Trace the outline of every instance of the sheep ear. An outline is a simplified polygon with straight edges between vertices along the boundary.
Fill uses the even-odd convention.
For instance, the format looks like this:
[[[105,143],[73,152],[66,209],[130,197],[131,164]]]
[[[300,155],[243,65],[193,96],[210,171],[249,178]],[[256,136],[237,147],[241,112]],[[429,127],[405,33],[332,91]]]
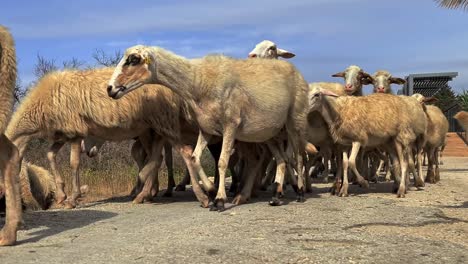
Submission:
[[[295,56],[295,54],[286,50],[282,49],[279,49],[278,47],[277,52],[278,56],[289,59],[290,58],[291,58]]]
[[[399,84],[397,85],[402,85],[406,83],[406,81],[404,80],[405,79],[392,77],[389,79],[390,83]]]
[[[331,76],[334,77],[343,77],[344,78],[345,77],[345,73],[343,72],[338,72],[340,73],[336,73]]]
[[[428,97],[430,98],[425,98],[423,99],[423,103],[435,103],[439,101],[436,97]]]
[[[368,85],[373,83],[373,79],[370,75],[369,77],[361,79],[361,83],[364,85]]]
[[[335,93],[329,90],[322,89],[320,93],[323,95],[331,96],[335,97],[339,97],[340,96]]]

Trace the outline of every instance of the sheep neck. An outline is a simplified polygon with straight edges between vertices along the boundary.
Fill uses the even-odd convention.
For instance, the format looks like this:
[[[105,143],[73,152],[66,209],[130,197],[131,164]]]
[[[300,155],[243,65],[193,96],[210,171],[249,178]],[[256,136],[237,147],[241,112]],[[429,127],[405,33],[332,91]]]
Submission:
[[[154,75],[156,79],[155,83],[161,84],[167,87],[183,98],[190,106],[194,107],[197,93],[194,93],[196,66],[194,65],[187,59],[164,50],[157,48],[153,48],[153,55],[157,63],[153,70]]]
[[[321,113],[325,121],[328,125],[330,129],[331,134],[334,139],[335,143],[338,139],[337,136],[337,132],[342,122],[342,119],[339,113],[339,107],[336,101],[337,99],[333,97],[324,96],[323,100],[322,109]]]

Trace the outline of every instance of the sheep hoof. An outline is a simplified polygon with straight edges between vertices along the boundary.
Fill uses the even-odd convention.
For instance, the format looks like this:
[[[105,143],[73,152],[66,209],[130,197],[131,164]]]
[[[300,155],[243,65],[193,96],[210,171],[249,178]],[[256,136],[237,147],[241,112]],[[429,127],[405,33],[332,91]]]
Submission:
[[[305,202],[305,198],[303,194],[302,195],[298,195],[296,198],[296,202],[303,203]]]
[[[76,208],[76,201],[69,201],[64,204],[64,209],[72,209]]]
[[[402,186],[400,186],[397,193],[397,198],[405,198],[406,188],[405,188]]]
[[[225,211],[224,202],[222,199],[216,199],[214,205],[213,203],[210,207],[210,211],[216,211],[221,212]]]
[[[0,246],[10,246],[15,244],[16,240],[16,230],[14,230],[14,233],[5,231],[6,230],[1,230],[0,233]]]
[[[282,201],[277,197],[273,197],[271,201],[269,201],[269,205],[272,206],[280,206],[282,205]]]
[[[179,191],[178,192],[182,191],[186,191],[186,186],[184,185],[178,185],[175,187],[175,191]]]
[[[236,205],[240,205],[246,203],[247,201],[247,200],[243,195],[239,194],[233,199],[232,203]]]
[[[359,182],[359,185],[363,188],[369,189],[367,188],[369,188],[369,184],[367,180],[361,180],[363,181]]]

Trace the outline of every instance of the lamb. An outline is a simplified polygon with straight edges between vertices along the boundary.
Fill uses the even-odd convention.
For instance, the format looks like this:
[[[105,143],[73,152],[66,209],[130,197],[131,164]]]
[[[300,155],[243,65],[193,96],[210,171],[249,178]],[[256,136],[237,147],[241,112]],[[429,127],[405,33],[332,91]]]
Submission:
[[[12,143],[4,134],[7,125],[13,108],[14,96],[14,90],[16,83],[17,70],[16,69],[16,54],[14,41],[8,29],[0,25],[0,118],[0,198],[4,196],[6,200],[6,217],[5,224],[0,231],[0,246],[12,245],[16,243],[17,235],[17,231],[22,218],[21,202],[19,180],[19,157],[17,148]]]
[[[146,163],[140,174],[141,181],[145,182],[145,186],[138,196],[133,200],[136,204],[152,198],[151,191],[158,182],[153,179],[161,162],[161,151],[166,140],[180,142],[180,136],[173,131],[180,131],[181,119],[189,122],[187,116],[183,117],[184,107],[179,97],[166,88],[156,85],[151,89],[145,88],[119,102],[113,100],[107,97],[102,89],[114,70],[113,67],[93,70],[56,72],[48,74],[38,82],[35,88],[31,90],[15,113],[7,129],[7,135],[18,148],[22,157],[25,147],[31,138],[40,137],[54,141],[48,154],[52,172],[56,180],[57,186],[56,198],[59,203],[65,201],[66,197],[63,187],[63,182],[57,169],[55,159],[57,153],[67,141],[72,143],[70,162],[73,174],[73,193],[66,206],[71,208],[76,206],[76,201],[80,195],[80,187],[78,171],[81,148],[81,140],[89,135],[103,139],[117,141],[130,139],[138,137],[142,142],[146,152],[150,154]],[[154,133],[144,136],[147,130],[154,127]],[[193,142],[194,136],[187,135],[187,140]],[[141,104],[145,101],[153,102],[151,104]],[[151,180],[147,182],[148,174]],[[191,135],[196,135],[194,130]]]
[[[461,111],[454,115],[455,120],[456,118],[457,120],[460,125],[467,133],[465,133],[466,138],[465,139],[466,142],[468,142],[468,112],[466,111]]]
[[[433,183],[440,181],[439,162],[439,153],[441,149],[445,144],[446,136],[448,132],[449,127],[449,123],[447,119],[441,110],[437,106],[431,105],[426,105],[425,108],[428,123],[426,137],[427,141],[424,148],[425,151],[428,155],[428,167],[426,179],[426,182]],[[413,97],[414,97],[423,104],[431,102],[438,99],[432,98],[426,98],[420,94],[414,94]]]
[[[364,83],[366,84],[368,83],[372,83],[374,87],[373,90],[374,93],[389,93],[393,94],[391,87],[392,82],[394,84],[402,85],[406,83],[405,79],[394,77],[388,71],[384,70],[379,70],[372,75],[367,78]]]
[[[397,197],[404,197],[406,192],[406,178],[408,163],[408,146],[420,140],[421,134],[424,134],[426,127],[421,131],[420,127],[414,127],[412,123],[419,119],[424,124],[425,119],[423,111],[409,115],[405,112],[408,108],[407,102],[400,97],[386,94],[375,94],[363,97],[336,97],[337,95],[323,89],[317,88],[309,92],[310,111],[319,111],[328,125],[331,134],[335,142],[344,146],[351,146],[351,153],[348,159],[348,151],[343,151],[343,183],[339,195],[344,196],[348,195],[348,185],[347,168],[350,167],[356,176],[359,184],[366,186],[368,185],[367,181],[357,171],[355,162],[358,152],[361,147],[385,147],[392,157],[398,156],[399,163],[401,164],[401,177],[397,194]],[[386,115],[381,115],[379,110],[383,107],[386,111]]]
[[[226,200],[226,194],[224,189],[226,169],[234,140],[246,142],[266,142],[278,162],[276,183],[277,187],[272,203],[277,205],[282,186],[278,185],[284,177],[285,160],[282,134],[287,133],[288,144],[294,152],[299,176],[298,186],[299,190],[298,200],[303,200],[302,154],[305,146],[304,134],[306,123],[305,107],[306,103],[307,84],[300,73],[290,64],[284,61],[246,60],[236,60],[221,56],[208,56],[195,63],[161,48],[138,45],[127,49],[108,84],[108,96],[118,99],[147,83],[157,83],[162,84],[179,94],[192,110],[200,127],[199,139],[193,155],[196,161],[201,154],[201,150],[206,146],[207,140],[213,136],[223,136],[223,145],[218,166],[220,178],[218,191],[212,209],[222,211]],[[198,185],[195,175],[191,175],[192,186]]]

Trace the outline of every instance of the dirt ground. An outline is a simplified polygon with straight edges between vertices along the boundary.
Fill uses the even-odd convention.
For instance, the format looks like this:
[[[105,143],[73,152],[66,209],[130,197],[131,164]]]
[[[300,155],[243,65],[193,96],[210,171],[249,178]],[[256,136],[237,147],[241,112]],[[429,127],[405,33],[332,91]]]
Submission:
[[[313,193],[308,195],[305,203],[294,203],[294,193],[289,191],[284,199],[286,204],[280,207],[270,207],[267,203],[271,192],[265,192],[248,204],[232,208],[222,213],[212,212],[200,207],[191,192],[177,193],[171,198],[158,197],[157,202],[152,204],[134,205],[125,197],[91,203],[74,210],[55,210],[25,213],[25,227],[19,233],[19,245],[12,247],[0,248],[0,263],[180,263],[184,262],[217,263],[449,263],[468,263],[468,158],[445,157],[441,172],[441,183],[427,186],[422,190],[411,189],[404,200],[391,193],[391,183],[371,184],[370,189],[366,190],[353,185],[350,189],[350,197],[341,198],[330,196],[327,184],[314,184]]]

